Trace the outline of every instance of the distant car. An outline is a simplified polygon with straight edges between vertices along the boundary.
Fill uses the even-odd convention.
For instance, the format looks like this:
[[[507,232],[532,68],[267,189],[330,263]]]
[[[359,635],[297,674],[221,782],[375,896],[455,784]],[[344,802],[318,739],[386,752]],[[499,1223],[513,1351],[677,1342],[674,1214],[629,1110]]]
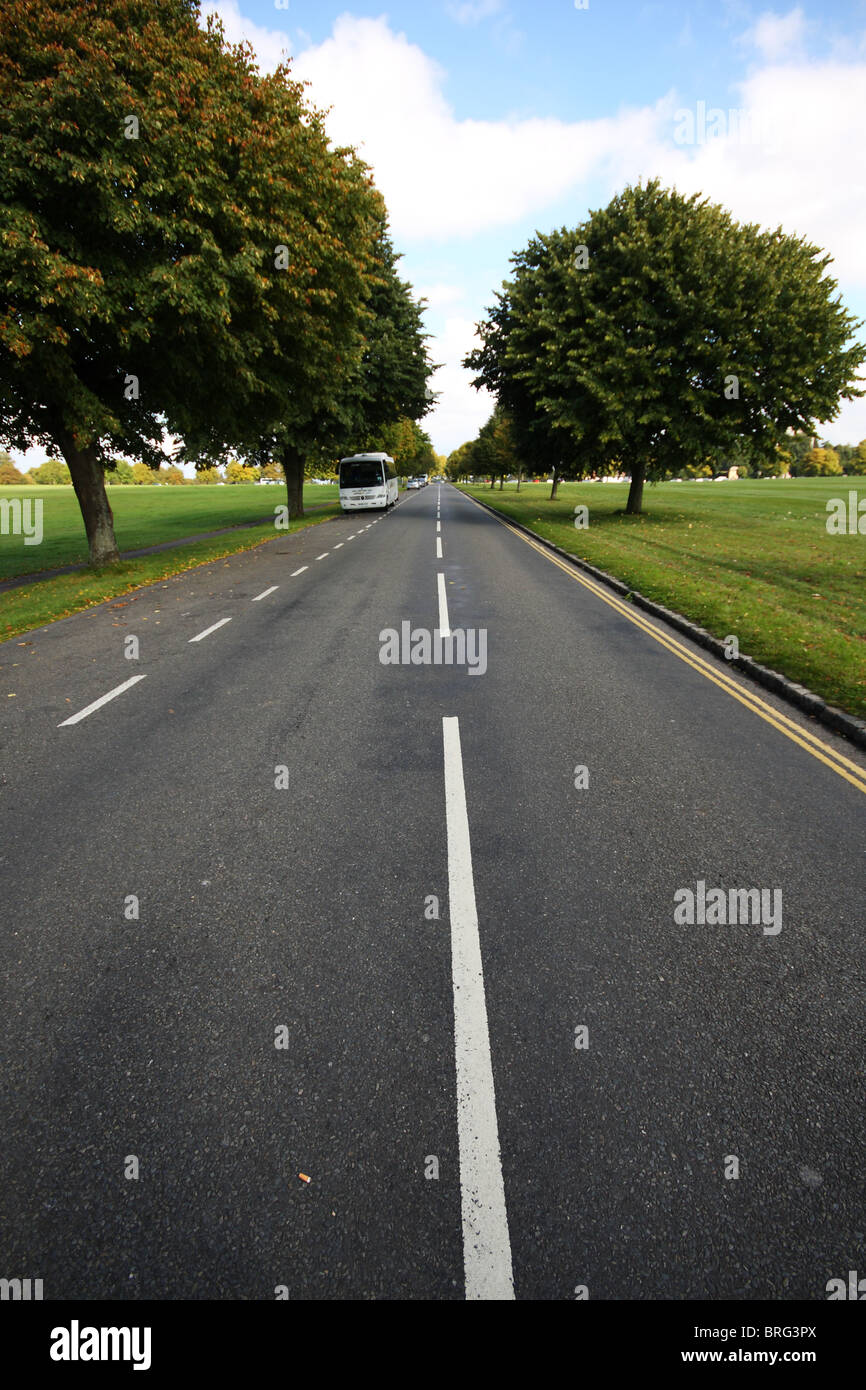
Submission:
[[[420,488],[422,485],[421,480],[415,477],[410,477],[407,482],[407,490]]]

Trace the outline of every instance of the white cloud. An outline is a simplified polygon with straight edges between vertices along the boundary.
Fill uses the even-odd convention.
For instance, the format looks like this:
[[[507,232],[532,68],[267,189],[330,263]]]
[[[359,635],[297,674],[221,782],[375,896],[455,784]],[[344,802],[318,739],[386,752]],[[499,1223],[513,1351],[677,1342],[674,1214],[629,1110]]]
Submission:
[[[447,283],[434,283],[426,285],[422,284],[414,288],[414,294],[416,298],[424,298],[427,302],[427,309],[434,310],[458,303],[464,299],[466,293],[461,286]]]
[[[801,54],[806,30],[806,20],[803,10],[798,7],[783,16],[772,12],[765,12],[743,36],[741,42],[756,49],[766,62],[772,63]]]
[[[332,107],[327,129],[336,143],[355,144],[374,170],[377,184],[386,199],[397,242],[470,236],[488,228],[506,225],[543,208],[592,174],[611,157],[618,158],[660,120],[656,109],[626,112],[615,118],[570,123],[548,118],[491,121],[458,120],[441,92],[445,73],[421,49],[390,29],[387,20],[343,16],[336,21],[331,39],[298,55],[294,74],[311,82],[310,97],[317,106]]]
[[[464,0],[464,3],[450,3],[447,7],[448,14],[458,23],[462,25],[473,25],[500,12],[502,8],[502,0]]]
[[[818,431],[821,438],[827,438],[834,443],[856,444],[866,439],[866,398],[849,402],[843,402],[836,420],[828,424],[819,424]]]
[[[432,436],[435,449],[448,454],[462,443],[474,438],[493,410],[495,400],[486,390],[476,391],[471,385],[471,376],[460,364],[464,356],[478,345],[475,321],[466,318],[450,317],[445,320],[444,328],[432,346],[433,359],[445,363],[431,380],[431,389],[443,393],[431,414],[419,423]]]
[[[651,170],[684,191],[701,191],[732,211],[736,218],[802,235],[831,253],[835,262],[830,271],[845,292],[866,289],[866,239],[862,234],[866,213],[866,183],[854,174],[851,151],[858,150],[866,120],[866,63],[828,62],[767,67],[758,71],[742,84],[740,108],[749,111],[755,129],[773,132],[770,141],[743,142],[734,131],[687,152],[668,149],[658,153]]]
[[[222,21],[227,41],[234,45],[246,40],[251,44],[257,55],[260,71],[271,72],[290,55],[290,39],[286,30],[272,29],[259,25],[241,14],[238,0],[202,0],[202,22],[212,13]]]

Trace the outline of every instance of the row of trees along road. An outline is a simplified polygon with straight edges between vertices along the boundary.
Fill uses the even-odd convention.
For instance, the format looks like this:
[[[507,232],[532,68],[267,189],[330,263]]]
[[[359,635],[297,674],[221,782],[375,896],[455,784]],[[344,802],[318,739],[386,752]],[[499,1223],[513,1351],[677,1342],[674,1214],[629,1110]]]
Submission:
[[[4,0],[0,56],[0,272],[0,441],[20,451],[35,443],[63,456],[70,469],[95,565],[119,559],[104,473],[116,453],[159,467],[167,434],[183,441],[178,459],[206,467],[234,452],[256,465],[278,460],[285,474],[291,515],[301,514],[304,471],[400,417],[422,418],[432,403],[421,305],[399,278],[384,205],[367,168],[351,150],[330,147],[321,114],[307,106],[286,65],[270,76],[259,75],[248,46],[228,46],[218,21],[200,27],[194,0]]]
[[[510,419],[514,446],[526,470],[574,478],[621,469],[632,477],[626,511],[641,512],[644,481],[679,475],[685,466],[737,447],[757,459],[771,457],[787,429],[810,431],[812,420],[833,420],[841,401],[865,394],[855,383],[866,349],[851,337],[862,325],[841,308],[836,282],[825,273],[831,258],[801,238],[736,223],[726,211],[697,195],[687,198],[651,182],[626,189],[579,227],[536,236],[511,260],[515,270],[479,329],[480,346],[463,361],[475,374],[473,385],[491,390]]]

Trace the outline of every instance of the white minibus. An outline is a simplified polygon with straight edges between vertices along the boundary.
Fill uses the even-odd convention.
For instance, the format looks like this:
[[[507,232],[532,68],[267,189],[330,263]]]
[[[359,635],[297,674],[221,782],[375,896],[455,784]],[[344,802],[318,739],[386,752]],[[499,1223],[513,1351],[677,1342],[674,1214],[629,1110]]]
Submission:
[[[399,486],[393,458],[382,452],[358,454],[341,459],[339,470],[339,495],[341,508],[346,511],[359,509],[388,508],[397,501]]]

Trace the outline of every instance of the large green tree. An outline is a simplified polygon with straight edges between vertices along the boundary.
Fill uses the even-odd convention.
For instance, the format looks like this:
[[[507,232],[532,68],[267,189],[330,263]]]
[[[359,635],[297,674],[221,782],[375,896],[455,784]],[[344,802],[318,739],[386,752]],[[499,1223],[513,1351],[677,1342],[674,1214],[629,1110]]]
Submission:
[[[807,430],[813,419],[833,419],[841,399],[864,394],[854,383],[864,356],[864,344],[850,341],[859,324],[840,306],[835,281],[825,274],[830,258],[801,238],[736,223],[727,212],[696,195],[688,199],[653,182],[628,188],[577,228],[537,236],[513,260],[516,272],[480,330],[482,346],[466,360],[485,385],[521,417],[560,442],[566,466],[596,472],[618,458],[632,479],[627,510],[640,512],[645,478],[660,479],[745,440],[752,456],[773,453],[779,434],[788,428]]]
[[[866,475],[866,440],[862,440],[855,448],[846,468],[846,472],[852,475]]]
[[[0,260],[5,288],[0,306],[0,437],[19,449],[36,442],[65,456],[80,503],[94,564],[118,559],[104,479],[105,464],[117,453],[159,466],[165,429],[181,437],[188,447],[223,454],[278,422],[287,440],[309,429],[310,418],[339,395],[360,351],[359,328],[381,207],[365,168],[347,151],[330,149],[319,115],[308,110],[287,69],[259,78],[249,49],[228,47],[217,22],[201,29],[191,0],[6,0],[0,42],[0,93],[4,154],[0,172]]]
[[[286,401],[287,409],[276,425],[250,446],[257,460],[278,459],[286,476],[290,514],[303,515],[303,475],[332,470],[335,458],[371,447],[391,452],[386,435],[400,431],[402,421],[416,422],[428,412],[435,398],[427,383],[436,366],[429,361],[422,321],[423,301],[416,301],[410,284],[400,279],[396,266],[400,258],[394,251],[381,198],[368,188],[371,199],[370,240],[364,283],[353,302],[342,296],[336,306],[345,311],[339,370],[321,374],[322,391],[307,388]],[[278,380],[274,388],[278,399],[285,386]]]
[[[394,457],[398,473],[405,475],[433,471],[436,466],[436,458],[430,438],[414,419],[403,417],[395,422],[376,429],[363,436],[358,446],[358,451],[383,451]]]

